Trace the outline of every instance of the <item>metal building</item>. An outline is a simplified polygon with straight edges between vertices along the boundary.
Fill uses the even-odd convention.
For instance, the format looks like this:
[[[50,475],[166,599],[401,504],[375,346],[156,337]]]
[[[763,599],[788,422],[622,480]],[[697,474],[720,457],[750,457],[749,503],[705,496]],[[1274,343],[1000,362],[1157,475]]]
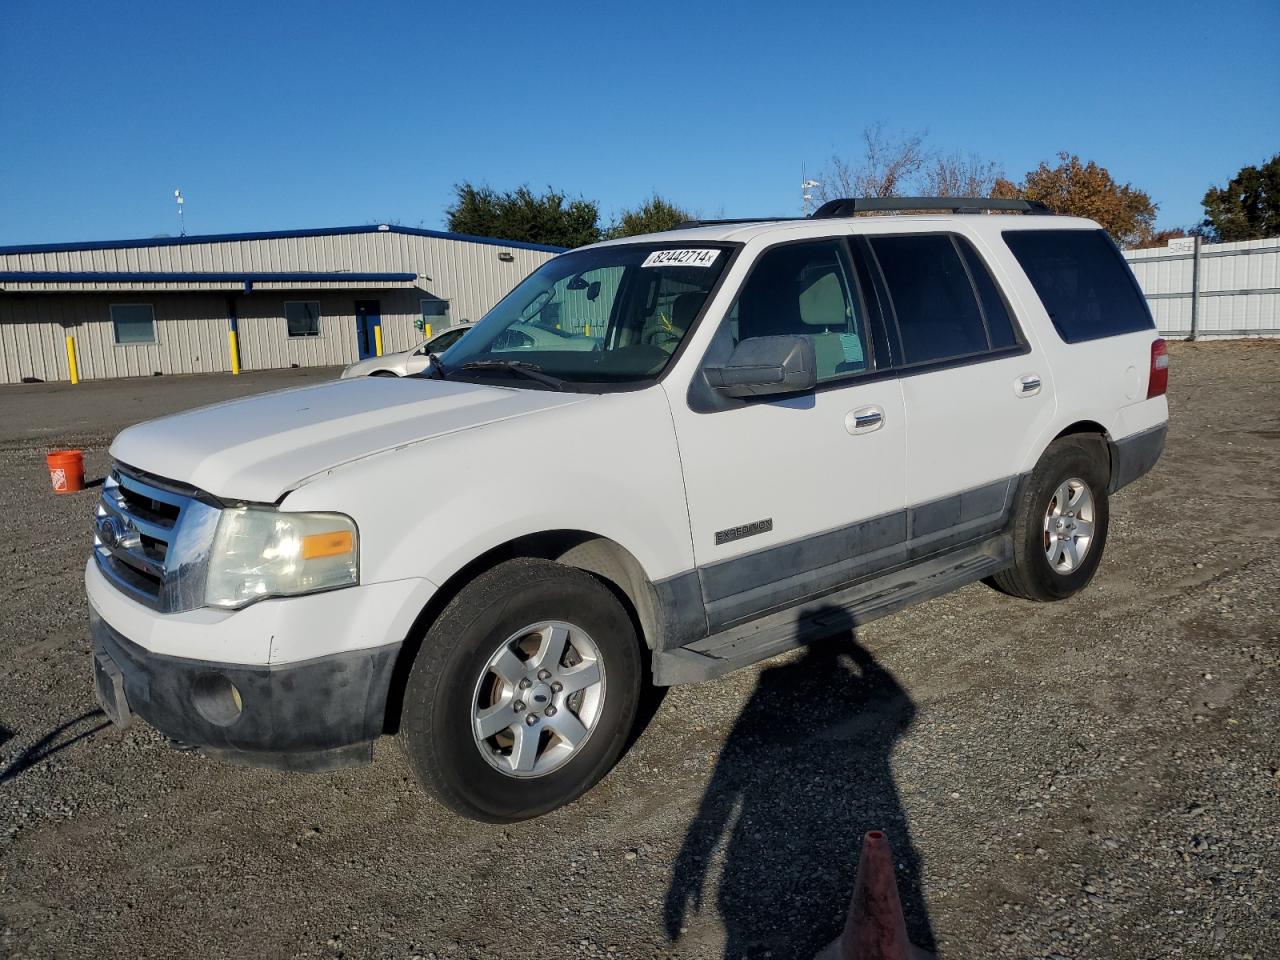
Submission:
[[[409,348],[421,339],[418,322],[439,328],[479,317],[558,248],[389,225],[0,247],[0,383],[71,380],[71,336],[80,379],[230,371],[235,343],[241,369],[343,364],[374,354],[380,339],[384,353]]]
[[[1168,247],[1131,250],[1124,253],[1147,299],[1161,333],[1199,338],[1280,336],[1280,237],[1214,244],[1201,243],[1191,237],[1170,241]]]

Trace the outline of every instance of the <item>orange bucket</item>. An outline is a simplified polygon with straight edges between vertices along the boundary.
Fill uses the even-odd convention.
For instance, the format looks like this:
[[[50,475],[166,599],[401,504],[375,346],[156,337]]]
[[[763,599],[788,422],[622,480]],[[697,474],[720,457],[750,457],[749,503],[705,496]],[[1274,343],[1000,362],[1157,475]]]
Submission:
[[[54,491],[58,494],[76,492],[84,489],[84,472],[82,452],[78,450],[63,450],[49,453],[46,458]]]

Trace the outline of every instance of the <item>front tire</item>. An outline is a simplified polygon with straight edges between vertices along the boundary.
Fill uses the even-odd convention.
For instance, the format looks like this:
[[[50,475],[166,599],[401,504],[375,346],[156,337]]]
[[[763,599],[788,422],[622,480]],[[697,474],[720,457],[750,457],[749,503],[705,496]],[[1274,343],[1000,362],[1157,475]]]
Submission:
[[[993,585],[1011,595],[1035,601],[1053,601],[1065,599],[1082,590],[1091,580],[1101,560],[1106,541],[1109,519],[1108,493],[1109,467],[1105,448],[1099,439],[1070,436],[1054,441],[1042,457],[1022,491],[1016,511],[1013,530],[1014,564],[992,577]]]
[[[447,606],[428,631],[408,677],[400,732],[410,764],[423,787],[456,813],[485,822],[511,822],[539,816],[580,797],[610,770],[622,753],[636,717],[643,675],[639,641],[631,618],[611,591],[588,573],[546,560],[518,559],[500,564],[465,587]]]

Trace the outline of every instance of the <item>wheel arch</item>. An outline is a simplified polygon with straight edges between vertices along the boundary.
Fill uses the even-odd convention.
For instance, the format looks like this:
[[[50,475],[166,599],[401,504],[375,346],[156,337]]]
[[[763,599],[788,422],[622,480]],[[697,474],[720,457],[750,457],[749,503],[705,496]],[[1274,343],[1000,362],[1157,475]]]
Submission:
[[[479,575],[505,561],[518,558],[544,559],[565,564],[592,574],[614,593],[632,619],[643,644],[650,650],[661,643],[663,628],[661,610],[652,582],[635,556],[617,541],[587,531],[563,529],[523,535],[489,549],[465,564],[445,580],[418,615],[404,641],[394,669],[388,694],[384,731],[390,733],[398,732],[403,705],[403,696],[410,670],[429,628],[452,599]]]
[[[1113,465],[1113,441],[1109,430],[1099,422],[1091,420],[1080,420],[1069,425],[1058,432],[1052,440],[1056,440],[1071,436],[1098,440],[1101,446],[1101,456],[1109,478],[1111,474]]]
[[[1079,419],[1067,424],[1049,428],[1031,449],[1032,456],[1024,465],[1024,474],[1028,474],[1044,456],[1049,448],[1055,441],[1068,437],[1079,437],[1083,439],[1096,439],[1101,445],[1102,449],[1100,454],[1105,468],[1110,476],[1113,462],[1113,442],[1109,429],[1100,422],[1090,419]]]

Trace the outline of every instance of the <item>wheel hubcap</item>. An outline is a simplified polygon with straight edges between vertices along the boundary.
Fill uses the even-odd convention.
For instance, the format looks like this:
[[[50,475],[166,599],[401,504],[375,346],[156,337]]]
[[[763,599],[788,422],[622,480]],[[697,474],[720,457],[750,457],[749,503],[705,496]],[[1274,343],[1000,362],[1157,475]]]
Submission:
[[[605,671],[596,643],[580,628],[564,621],[545,621],[529,625],[506,639],[490,658],[476,684],[473,700],[472,727],[474,742],[488,763],[509,777],[542,777],[565,763],[582,748],[600,719],[605,695]]]
[[[1094,499],[1087,484],[1078,478],[1070,478],[1058,486],[1049,502],[1044,521],[1044,549],[1050,566],[1058,573],[1071,573],[1079,567],[1091,547],[1094,535],[1095,511]]]

